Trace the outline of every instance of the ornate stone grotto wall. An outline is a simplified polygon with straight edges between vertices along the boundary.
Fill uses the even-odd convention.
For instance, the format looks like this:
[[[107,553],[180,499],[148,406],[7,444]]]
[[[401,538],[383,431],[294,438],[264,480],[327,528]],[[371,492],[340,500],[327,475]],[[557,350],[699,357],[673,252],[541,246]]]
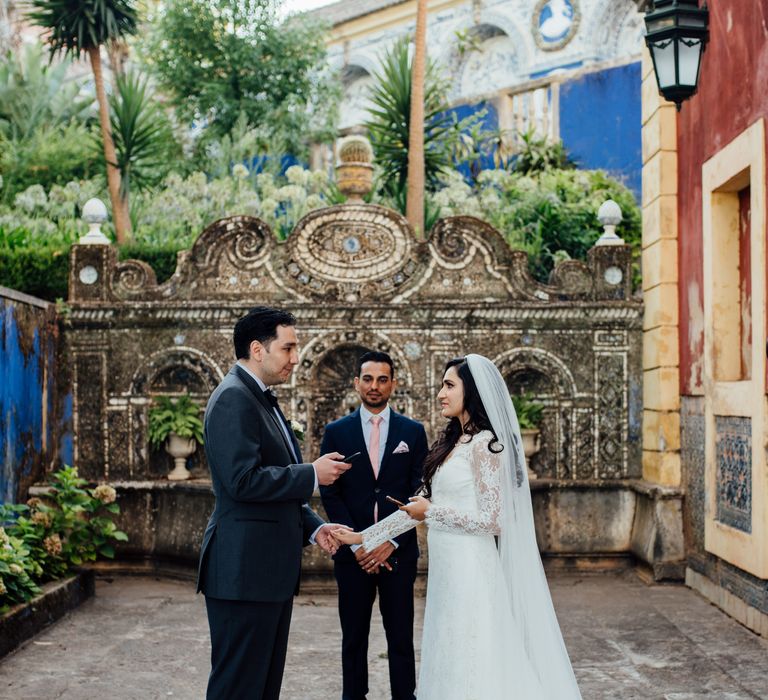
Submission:
[[[61,391],[72,395],[74,460],[87,479],[119,481],[126,512],[124,526],[136,533],[125,553],[191,561],[213,501],[206,483],[207,467],[202,449],[193,457],[192,472],[200,481],[176,485],[162,481],[169,468],[168,455],[148,451],[146,413],[154,395],[188,393],[203,402],[234,361],[231,338],[234,322],[254,304],[274,304],[290,309],[298,317],[301,361],[291,380],[278,391],[285,413],[307,425],[304,455],[314,459],[324,424],[356,406],[351,387],[355,358],[364,347],[386,350],[395,358],[400,385],[393,400],[396,409],[425,422],[431,439],[440,427],[434,399],[446,359],[474,351],[497,361],[513,392],[529,390],[545,405],[541,449],[530,464],[540,478],[535,485],[540,541],[544,552],[624,558],[643,549],[634,542],[639,499],[650,498],[637,484],[640,474],[641,362],[641,305],[631,297],[629,248],[622,246],[593,247],[586,261],[560,262],[546,285],[530,278],[525,252],[511,250],[498,232],[477,219],[462,217],[440,220],[426,240],[417,240],[400,214],[375,205],[347,204],[316,211],[303,218],[287,241],[280,244],[264,222],[243,216],[221,220],[203,231],[190,251],[181,252],[174,277],[159,286],[150,267],[138,261],[118,261],[112,246],[74,246],[71,255],[69,308],[63,334],[63,355],[70,374]],[[327,563],[308,554],[307,569],[327,570]]]

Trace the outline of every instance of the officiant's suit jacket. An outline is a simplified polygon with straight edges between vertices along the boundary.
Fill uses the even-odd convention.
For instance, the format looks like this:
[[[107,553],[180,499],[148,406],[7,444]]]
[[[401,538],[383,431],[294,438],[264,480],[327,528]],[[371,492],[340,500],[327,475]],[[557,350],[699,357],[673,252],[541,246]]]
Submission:
[[[326,426],[320,453],[337,451],[347,456],[360,450],[361,455],[351,462],[352,466],[331,485],[321,487],[322,501],[330,521],[347,525],[359,532],[374,524],[374,505],[378,504],[378,520],[383,519],[395,511],[397,506],[386,499],[387,494],[404,503],[421,487],[424,461],[428,451],[426,434],[423,425],[392,410],[385,449],[377,478],[374,474],[363,434],[359,408],[350,414]],[[401,561],[415,560],[419,554],[415,528],[394,539],[399,546],[394,555]],[[338,561],[356,561],[350,547],[341,547],[334,558]],[[407,451],[394,452],[401,443],[407,444]]]
[[[212,394],[207,406],[204,423],[205,446],[216,502],[203,537],[198,576],[198,590],[211,598],[264,602],[286,601],[298,591],[302,548],[309,543],[309,537],[323,522],[306,503],[313,493],[315,474],[312,464],[294,463],[301,460],[299,446],[291,432],[290,437],[296,457],[292,453],[279,419],[258,384],[244,369],[235,365]]]

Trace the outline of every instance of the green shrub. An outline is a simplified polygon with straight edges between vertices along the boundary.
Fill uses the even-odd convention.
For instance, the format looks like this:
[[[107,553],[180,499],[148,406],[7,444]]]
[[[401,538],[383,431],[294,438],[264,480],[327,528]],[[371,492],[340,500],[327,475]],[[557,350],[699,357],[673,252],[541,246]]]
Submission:
[[[92,176],[98,167],[92,153],[92,139],[89,123],[93,115],[93,99],[79,97],[83,80],[73,80],[69,74],[71,62],[68,58],[51,64],[47,51],[40,43],[24,44],[19,51],[10,52],[0,59],[0,172],[5,182],[0,194],[0,200],[10,203],[17,193],[34,184],[42,185],[47,191],[53,184],[64,185],[67,181]]]
[[[624,219],[616,231],[632,247],[635,260],[639,261],[641,238],[641,217],[639,208],[630,190],[604,172],[597,170],[550,169],[528,173],[522,173],[499,170],[487,170],[480,173],[475,186],[468,184],[459,173],[453,172],[446,176],[444,188],[435,194],[435,199],[443,216],[469,214],[486,220],[501,232],[512,247],[528,252],[531,271],[535,278],[546,282],[556,262],[563,259],[584,259],[603,231],[597,217],[598,208],[608,198],[615,200],[621,207]],[[635,282],[639,282],[639,266],[636,264]]]
[[[0,138],[0,172],[5,180],[1,198],[10,202],[16,194],[33,185],[41,185],[46,191],[54,185],[64,185],[69,181],[91,178],[103,169],[100,162],[94,157],[92,131],[85,125],[74,121],[68,124],[42,125],[24,141],[13,141]]]
[[[40,588],[35,582],[42,572],[40,565],[31,557],[31,552],[22,539],[7,534],[4,528],[0,526],[0,614],[12,605],[25,602],[40,592]]]
[[[40,498],[30,498],[26,505],[0,505],[0,522],[6,526],[0,529],[0,609],[29,599],[38,592],[37,584],[66,576],[75,568],[100,557],[114,558],[113,541],[127,541],[127,535],[116,527],[111,516],[120,512],[114,488],[104,484],[85,489],[87,482],[78,476],[77,468],[65,466],[51,476],[48,492]]]

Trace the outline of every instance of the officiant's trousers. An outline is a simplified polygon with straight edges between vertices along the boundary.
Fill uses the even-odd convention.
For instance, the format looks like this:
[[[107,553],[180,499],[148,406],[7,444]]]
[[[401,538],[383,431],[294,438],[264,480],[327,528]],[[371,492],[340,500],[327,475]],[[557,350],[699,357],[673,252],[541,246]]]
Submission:
[[[278,700],[283,676],[292,610],[293,599],[284,602],[270,603],[216,599],[205,596],[212,645],[211,664],[206,700]]]
[[[414,611],[414,586],[418,562],[414,560],[398,562],[395,572],[383,571],[377,574],[366,574],[356,562],[335,562],[335,571],[339,592],[339,612],[343,638],[342,646],[343,700],[365,700],[368,689],[368,641],[373,604],[378,593],[380,610],[386,634],[391,692],[393,700],[414,700],[416,682],[413,637]]]

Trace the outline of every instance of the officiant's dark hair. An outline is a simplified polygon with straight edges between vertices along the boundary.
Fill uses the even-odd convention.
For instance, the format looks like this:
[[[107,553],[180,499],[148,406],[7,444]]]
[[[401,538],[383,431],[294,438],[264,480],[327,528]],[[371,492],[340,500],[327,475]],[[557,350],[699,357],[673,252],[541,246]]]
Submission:
[[[424,494],[427,498],[431,498],[431,483],[438,470],[455,446],[463,432],[472,436],[487,429],[493,433],[493,437],[488,446],[491,452],[497,453],[502,451],[503,447],[499,442],[483,404],[473,376],[464,356],[448,361],[445,366],[444,373],[451,367],[455,367],[458,375],[463,384],[464,396],[464,408],[469,415],[469,421],[462,427],[459,417],[452,417],[431,447],[425,460],[423,480],[426,491]],[[499,448],[494,450],[494,445]]]
[[[389,365],[390,369],[390,378],[394,378],[395,372],[394,363],[391,357],[388,353],[381,351],[367,351],[358,358],[356,373],[355,377],[359,377],[362,371],[362,367],[365,363],[370,362],[385,363]]]
[[[237,321],[234,328],[233,339],[236,359],[248,359],[250,355],[250,345],[255,339],[266,346],[277,337],[277,327],[283,325],[293,327],[296,323],[296,319],[291,313],[280,309],[264,306],[258,306],[250,309],[247,314]]]

